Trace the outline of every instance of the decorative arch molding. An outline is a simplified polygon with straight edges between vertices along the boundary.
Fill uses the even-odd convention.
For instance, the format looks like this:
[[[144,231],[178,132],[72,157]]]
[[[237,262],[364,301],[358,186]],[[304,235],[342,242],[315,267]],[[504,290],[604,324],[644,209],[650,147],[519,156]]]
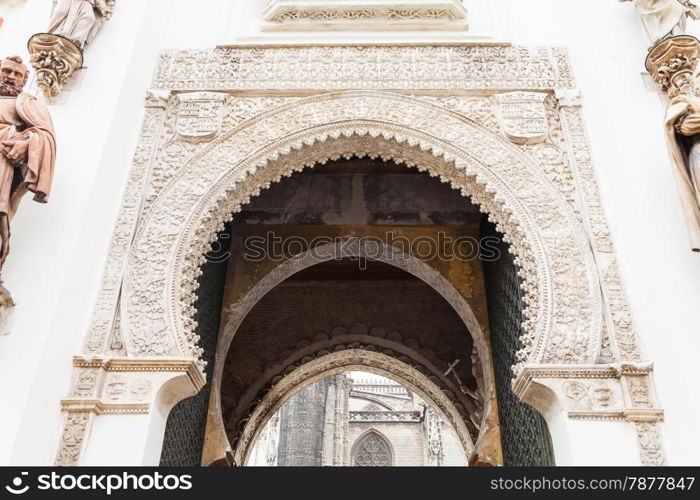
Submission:
[[[210,429],[209,439],[212,443],[217,442],[222,444],[205,449],[203,461],[209,463],[219,460],[226,452],[229,446],[236,447],[244,437],[247,424],[253,418],[258,407],[277,384],[312,360],[318,360],[331,353],[339,354],[346,351],[378,353],[395,363],[401,363],[408,371],[422,374],[456,410],[476,447],[483,442],[488,446],[496,430],[490,422],[494,415],[488,415],[493,403],[491,399],[486,399],[486,410],[481,401],[476,401],[461,392],[458,386],[451,380],[436,366],[418,352],[405,346],[400,339],[390,339],[382,338],[366,333],[359,333],[337,328],[328,334],[319,334],[314,336],[314,341],[290,354],[274,361],[261,374],[260,379],[241,396],[234,407],[221,409],[221,402],[217,401],[223,422],[221,426],[217,425]],[[220,438],[216,433],[223,429],[225,436]],[[217,400],[219,396],[219,385],[215,386]],[[488,457],[496,461],[500,458]]]
[[[564,198],[531,158],[497,134],[444,107],[406,96],[376,91],[349,91],[307,98],[263,112],[213,141],[184,165],[161,192],[138,229],[128,259],[123,288],[121,314],[126,352],[134,356],[180,356],[200,358],[201,351],[197,344],[193,320],[196,282],[206,252],[225,222],[247,202],[273,182],[307,166],[348,155],[372,155],[424,169],[473,199],[495,222],[510,244],[523,282],[526,321],[518,361],[522,363],[595,363],[600,348],[603,313],[596,266],[583,228]]]
[[[205,385],[193,318],[197,283],[204,252],[225,220],[262,189],[293,172],[339,156],[368,155],[396,160],[429,172],[476,201],[505,236],[519,268],[527,307],[513,391],[545,414],[548,408],[567,419],[626,420],[635,424],[642,465],[664,464],[661,430],[663,415],[653,389],[652,366],[638,342],[600,195],[581,107],[564,48],[452,44],[437,46],[416,44],[403,46],[220,47],[215,49],[164,51],[159,58],[123,200],[115,226],[101,284],[81,355],[75,358],[72,386],[62,405],[64,424],[58,446],[57,465],[78,465],[89,442],[91,421],[103,414],[149,413],[158,421],[152,395],[164,377],[184,375],[194,392]],[[500,102],[524,97],[545,105],[544,120],[534,124],[546,136],[515,145],[504,138],[518,139],[503,123]],[[172,397],[187,398],[190,388]]]
[[[305,363],[280,380],[260,401],[246,423],[240,438],[237,442],[233,451],[233,461],[238,464],[245,463],[255,440],[266,424],[279,408],[295,394],[310,385],[329,376],[348,371],[366,371],[395,380],[409,389],[434,408],[444,420],[452,426],[468,457],[474,452],[474,444],[462,417],[447,396],[425,375],[401,361],[381,353],[362,350],[349,349],[344,351],[331,353]]]
[[[232,415],[226,415],[220,399],[220,390],[226,357],[238,328],[251,310],[264,296],[281,283],[300,271],[327,261],[351,257],[379,261],[401,269],[420,279],[442,296],[462,320],[473,339],[481,363],[484,388],[492,388],[491,356],[483,331],[470,306],[450,282],[437,271],[422,261],[380,241],[369,239],[354,239],[349,241],[316,246],[283,262],[257,282],[246,294],[226,311],[226,318],[218,344],[216,358],[221,361],[214,368],[212,384],[218,408],[222,411],[223,423],[227,427],[229,422],[247,418],[246,414],[240,412],[258,400],[260,393],[279,380],[280,376],[305,358],[349,345],[362,344],[368,349],[387,350],[405,362],[417,367],[434,381],[438,381],[441,388],[461,411],[464,418],[477,418],[472,429],[475,440],[479,434],[479,429],[484,429],[491,410],[493,394],[479,394],[480,400],[476,401],[461,392],[452,379],[444,374],[444,369],[436,366],[419,352],[409,348],[396,340],[375,337],[368,334],[364,325],[358,325],[362,331],[333,331],[324,336],[318,335],[308,344],[291,355],[274,363],[261,374],[256,385],[247,390]],[[481,413],[481,418],[475,417],[475,413]]]

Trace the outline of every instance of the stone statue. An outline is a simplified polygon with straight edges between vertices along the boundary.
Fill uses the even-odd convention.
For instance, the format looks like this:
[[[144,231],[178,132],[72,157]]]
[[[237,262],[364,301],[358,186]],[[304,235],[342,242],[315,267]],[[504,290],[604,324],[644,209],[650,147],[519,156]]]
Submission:
[[[10,223],[24,194],[29,191],[34,193],[34,200],[40,203],[47,203],[50,192],[56,156],[55,137],[51,118],[47,108],[33,96],[22,91],[29,75],[29,70],[17,56],[6,58],[0,62],[0,273],[9,251]],[[12,303],[7,292],[3,287],[0,291],[0,307]]]
[[[688,226],[691,245],[693,251],[700,252],[700,97],[690,94],[682,94],[672,99],[667,110],[665,129],[671,158]]]
[[[81,49],[92,40],[101,27],[111,16],[115,0],[55,0],[48,30],[51,34],[62,36],[72,41]]]
[[[634,1],[646,31],[653,44],[657,43],[661,40],[669,36],[685,34],[686,24],[686,18],[689,16],[696,20],[700,15],[700,8],[689,0],[618,0],[623,2],[628,1]]]

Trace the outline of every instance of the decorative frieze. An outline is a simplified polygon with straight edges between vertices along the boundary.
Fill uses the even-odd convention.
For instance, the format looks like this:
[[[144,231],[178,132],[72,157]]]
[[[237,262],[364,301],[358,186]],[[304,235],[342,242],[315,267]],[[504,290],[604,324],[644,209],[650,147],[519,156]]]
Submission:
[[[589,420],[621,420],[633,423],[637,429],[641,451],[640,456],[643,465],[663,465],[664,455],[659,424],[664,418],[664,411],[658,407],[652,389],[652,365],[648,363],[613,363],[584,366],[552,366],[542,365],[525,367],[514,383],[513,388],[514,392],[534,406],[544,408],[556,402],[563,405],[569,418]]]
[[[165,51],[161,54],[153,83],[154,88],[176,90],[199,90],[233,92],[254,90],[259,92],[278,93],[361,89],[374,90],[452,91],[458,93],[469,91],[551,90],[557,88],[574,88],[565,50],[556,48],[531,48],[512,46],[441,45],[385,46],[356,46],[331,46],[245,47],[225,47],[214,49]]]
[[[350,423],[369,422],[421,422],[422,414],[420,411],[350,411]]]
[[[117,220],[113,232],[98,298],[92,314],[89,329],[84,341],[84,353],[101,354],[105,353],[110,337],[115,335],[115,322],[117,318],[125,260],[138,222],[141,217],[153,159],[157,153],[157,147],[160,143],[164,114],[169,92],[148,92],[146,99],[146,108],[143,123],[127,180],[127,184]],[[111,343],[117,350],[123,347],[121,337],[116,344]]]
[[[164,360],[124,358],[76,357],[73,361],[74,369],[72,385],[68,397],[60,402],[64,417],[64,425],[55,462],[59,466],[72,466],[79,465],[80,456],[93,419],[97,416],[107,414],[146,414],[151,411],[157,388],[174,377],[183,376],[188,380],[190,394],[196,393],[204,384],[204,377],[194,362],[183,360]]]
[[[386,29],[466,29],[467,12],[461,0],[366,0],[362,1],[352,0],[269,0],[263,14],[266,23],[262,29],[333,30]]]
[[[604,312],[606,320],[606,326],[603,332],[600,355],[600,362],[610,362],[616,359],[627,361],[640,361],[642,356],[621,278],[618,264],[614,254],[614,248],[602,202],[596,174],[593,165],[591,149],[587,138],[582,115],[580,93],[567,90],[557,90],[555,94],[559,105],[559,113],[563,135],[563,144],[567,148],[578,193],[582,200],[581,218],[592,245],[598,269],[599,278],[605,300]]]

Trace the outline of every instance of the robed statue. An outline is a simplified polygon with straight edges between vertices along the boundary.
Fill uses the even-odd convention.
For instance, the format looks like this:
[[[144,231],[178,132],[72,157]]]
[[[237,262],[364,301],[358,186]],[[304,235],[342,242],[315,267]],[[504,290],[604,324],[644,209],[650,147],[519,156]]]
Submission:
[[[111,16],[115,0],[54,0],[54,5],[48,29],[49,33],[62,36],[70,40],[81,49],[92,40],[102,26]]]
[[[0,62],[0,273],[9,252],[10,232],[10,223],[23,196],[28,192],[33,193],[34,202],[47,203],[50,194],[56,157],[56,145],[53,125],[48,109],[32,95],[22,92],[29,76],[29,71],[20,58],[15,56],[6,58]],[[9,295],[4,289],[0,289],[0,306],[8,305]]]
[[[681,94],[671,100],[667,111],[665,129],[675,176],[679,190],[688,228],[692,251],[700,252],[700,98],[692,94]]]
[[[700,16],[700,8],[690,0],[620,0],[621,2],[632,1],[635,3],[645,29],[652,43],[655,44],[667,37],[685,33],[687,16],[696,19]]]

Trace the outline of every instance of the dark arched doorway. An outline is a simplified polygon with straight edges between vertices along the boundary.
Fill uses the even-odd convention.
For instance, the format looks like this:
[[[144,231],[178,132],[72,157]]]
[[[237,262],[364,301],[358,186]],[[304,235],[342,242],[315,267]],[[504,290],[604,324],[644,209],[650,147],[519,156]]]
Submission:
[[[481,369],[494,370],[499,407],[504,419],[503,460],[506,465],[548,465],[553,463],[546,425],[538,413],[518,401],[510,390],[510,368],[518,348],[522,310],[515,265],[501,243],[500,258],[482,264],[477,246],[467,265],[455,265],[451,257],[433,259],[433,265],[472,303],[486,330],[492,330],[493,359],[476,360],[470,336],[460,318],[430,286],[392,266],[372,262],[334,261],[309,268],[262,298],[241,325],[227,355],[215,361],[226,365],[221,387],[222,415],[229,443],[235,448],[238,434],[257,399],[246,393],[257,378],[279,359],[279,354],[304,346],[317,335],[340,336],[337,329],[344,328],[347,334],[374,335],[422,354],[428,353],[436,376],[459,399],[472,400],[474,394],[489,394],[492,388],[480,386],[480,377],[473,375]],[[251,202],[219,238],[220,251],[205,265],[198,292],[198,332],[208,360],[208,387],[199,394],[178,404],[169,416],[161,463],[165,465],[199,465],[206,437],[212,367],[217,337],[225,326],[226,308],[274,267],[273,259],[263,259],[254,264],[235,257],[245,252],[248,238],[273,233],[290,241],[289,253],[296,237],[308,242],[315,237],[373,236],[384,240],[389,233],[407,236],[410,245],[422,238],[437,239],[441,231],[449,236],[498,237],[493,228],[482,220],[482,215],[458,193],[424,173],[379,160],[355,159],[338,161],[295,175],[273,186]],[[477,442],[481,423],[478,405],[465,405],[464,418]],[[304,338],[295,338],[291,332],[300,332],[299,324],[304,324]],[[351,331],[362,324],[366,331]],[[323,314],[324,305],[335,307]],[[474,462],[482,462],[483,457],[475,456]],[[500,454],[501,438],[496,445]],[[497,417],[491,423],[498,428]]]

